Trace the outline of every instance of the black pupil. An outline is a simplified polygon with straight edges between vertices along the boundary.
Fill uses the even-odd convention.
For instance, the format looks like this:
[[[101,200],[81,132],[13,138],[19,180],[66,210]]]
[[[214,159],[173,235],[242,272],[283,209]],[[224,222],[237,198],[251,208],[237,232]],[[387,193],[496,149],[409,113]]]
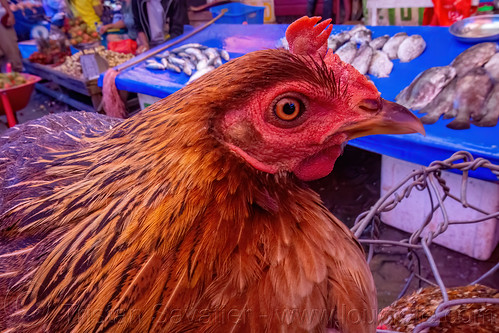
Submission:
[[[296,108],[294,103],[286,103],[283,107],[283,112],[288,115],[292,115],[295,111],[295,107]]]

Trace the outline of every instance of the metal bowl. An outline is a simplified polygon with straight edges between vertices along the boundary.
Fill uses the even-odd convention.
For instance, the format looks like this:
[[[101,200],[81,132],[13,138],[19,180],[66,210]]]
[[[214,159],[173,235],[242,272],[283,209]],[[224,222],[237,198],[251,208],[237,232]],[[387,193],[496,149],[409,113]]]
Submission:
[[[499,40],[499,14],[495,14],[493,15],[483,15],[470,17],[456,22],[450,26],[449,31],[454,37],[463,42],[473,43],[477,42],[494,41]]]

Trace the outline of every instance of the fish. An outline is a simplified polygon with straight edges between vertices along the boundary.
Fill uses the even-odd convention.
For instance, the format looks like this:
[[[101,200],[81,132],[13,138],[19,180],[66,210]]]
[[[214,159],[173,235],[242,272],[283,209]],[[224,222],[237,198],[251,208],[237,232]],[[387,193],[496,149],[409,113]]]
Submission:
[[[418,57],[422,54],[426,47],[426,43],[422,36],[418,35],[413,35],[404,39],[398,48],[397,55],[401,62],[409,62],[414,59]]]
[[[328,48],[333,50],[333,52],[335,51],[345,43],[350,40],[351,36],[349,31],[344,31],[337,34],[331,35],[328,39]]]
[[[192,75],[186,84],[188,84],[194,81],[200,77],[214,69],[216,68],[213,66],[207,66],[202,69],[197,71],[193,74]]]
[[[371,62],[369,66],[368,73],[375,76],[380,78],[384,78],[388,77],[391,72],[393,68],[393,63],[390,59],[387,54],[379,50],[375,50],[372,57]]]
[[[372,31],[366,28],[364,29],[360,29],[352,33],[351,31],[351,36],[350,41],[352,41],[358,44],[360,44],[369,43],[372,39]]]
[[[201,44],[197,43],[189,43],[180,46],[170,51],[170,52],[174,53],[178,53],[184,51],[189,48],[199,49],[203,50],[207,48],[207,47]]]
[[[442,115],[446,115],[453,110],[453,108],[456,90],[456,77],[430,102],[430,103],[420,110],[420,113],[427,113],[420,120],[425,124],[432,124],[436,122]]]
[[[419,110],[424,107],[434,99],[439,93],[456,75],[456,70],[451,66],[443,66],[441,67],[432,67],[422,72],[412,81],[410,85],[403,89],[396,97],[396,101],[404,106],[415,110]]]
[[[148,62],[145,67],[148,69],[164,70],[165,68],[166,67],[162,64],[155,61],[153,62]]]
[[[339,57],[341,60],[347,63],[351,63],[354,59],[356,55],[357,51],[357,46],[355,42],[349,41],[342,46],[335,52]]]
[[[484,67],[495,82],[499,82],[499,53],[497,53],[492,56],[484,66]]]
[[[492,127],[497,125],[499,116],[499,83],[495,83],[495,84],[488,96],[484,104],[484,114],[482,118],[477,121],[473,121],[474,125],[482,127]]]
[[[167,61],[177,66],[182,67],[184,66],[186,60],[185,59],[170,55],[170,56],[165,59],[169,60]]]
[[[496,52],[496,43],[490,42],[485,42],[473,46],[464,51],[455,58],[450,65],[456,69],[456,74],[458,77],[462,76],[466,74],[473,69],[481,66],[485,64]]]
[[[400,33],[397,33],[393,36],[383,45],[382,50],[384,52],[388,55],[390,59],[396,59],[398,55],[397,55],[400,44],[408,37],[407,33],[403,32],[398,32]]]
[[[191,47],[185,49],[182,51],[190,55],[193,55],[196,59],[198,61],[206,60],[207,61],[208,59],[203,53],[200,49]]]
[[[189,76],[193,75],[192,74],[192,71],[196,68],[194,67],[188,66],[190,65],[186,62],[183,67],[182,69],[185,74]]]
[[[465,129],[470,128],[470,117],[474,120],[479,121],[483,116],[483,107],[487,96],[492,88],[493,84],[492,81],[487,72],[483,67],[476,67],[464,75],[457,78],[456,85],[456,93],[454,103],[454,108],[457,112],[455,119],[447,125],[448,128],[455,129]]]
[[[361,24],[359,24],[355,25],[350,31],[350,34],[352,34],[358,31],[363,30],[369,30],[365,25]]]
[[[228,52],[227,51],[222,49],[223,50],[219,50],[219,53],[222,59],[226,60],[224,61],[228,61],[230,60],[230,56]]]
[[[381,49],[390,38],[390,36],[388,35],[384,35],[374,39],[369,43],[371,47],[375,50],[377,50]]]
[[[373,54],[373,50],[369,45],[368,43],[363,43],[359,48],[354,59],[352,60],[351,65],[355,68],[362,74],[366,74],[369,68]]]

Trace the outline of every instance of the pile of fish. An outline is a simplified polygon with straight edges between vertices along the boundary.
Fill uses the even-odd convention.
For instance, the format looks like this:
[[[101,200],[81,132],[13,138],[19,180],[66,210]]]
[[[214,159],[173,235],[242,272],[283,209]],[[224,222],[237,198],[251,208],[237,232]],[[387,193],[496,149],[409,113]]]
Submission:
[[[228,61],[230,57],[227,51],[209,47],[196,43],[189,43],[168,51],[156,55],[154,59],[149,59],[145,60],[146,68],[156,70],[169,70],[178,73],[183,72],[190,77],[188,84],[210,71],[222,65],[222,60]]]
[[[497,124],[499,116],[499,56],[496,43],[487,42],[474,45],[461,53],[447,66],[429,68],[417,76],[408,87],[404,88],[396,97],[397,102],[407,107],[427,114],[420,119],[424,124],[433,124],[443,115],[444,119],[456,118],[446,126],[453,129],[465,129],[470,128],[470,123],[480,126],[492,127]]]
[[[349,31],[344,31],[329,37],[328,42],[328,47],[334,51],[343,61],[349,63],[363,74],[368,73],[377,77],[388,77],[393,68],[393,59],[400,59],[400,62],[408,62],[420,56],[427,46],[424,40],[420,35],[409,36],[404,32],[400,32],[391,37],[387,35],[382,36],[372,39],[372,31],[363,25],[356,25]]]
[[[328,48],[335,52],[343,61],[350,64],[363,74],[368,73],[377,77],[389,77],[393,67],[392,59],[400,59],[400,62],[408,62],[420,56],[426,48],[426,44],[423,38],[419,35],[408,36],[405,32],[398,33],[391,37],[387,35],[382,36],[372,39],[372,31],[363,25],[356,25],[351,30],[342,32],[329,36],[328,41]],[[288,43],[284,36],[280,41],[279,47],[283,47],[288,49]]]

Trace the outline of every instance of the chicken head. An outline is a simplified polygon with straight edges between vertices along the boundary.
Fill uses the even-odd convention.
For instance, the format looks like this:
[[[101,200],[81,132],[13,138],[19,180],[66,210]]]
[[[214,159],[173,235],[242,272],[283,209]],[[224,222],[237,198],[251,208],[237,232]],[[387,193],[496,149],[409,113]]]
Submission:
[[[237,69],[239,81],[229,91],[244,102],[224,106],[229,109],[219,119],[217,126],[218,137],[236,153],[257,169],[267,173],[292,172],[299,178],[306,181],[324,177],[332,171],[335,161],[341,154],[348,140],[371,134],[385,134],[424,133],[424,129],[417,117],[404,107],[382,99],[374,84],[350,65],[341,61],[338,56],[327,50],[327,38],[331,31],[331,26],[324,30],[329,21],[316,24],[320,18],[303,17],[290,25],[286,33],[291,52],[280,50],[269,50],[253,52],[242,59],[237,59],[228,64],[220,72],[228,77]]]

